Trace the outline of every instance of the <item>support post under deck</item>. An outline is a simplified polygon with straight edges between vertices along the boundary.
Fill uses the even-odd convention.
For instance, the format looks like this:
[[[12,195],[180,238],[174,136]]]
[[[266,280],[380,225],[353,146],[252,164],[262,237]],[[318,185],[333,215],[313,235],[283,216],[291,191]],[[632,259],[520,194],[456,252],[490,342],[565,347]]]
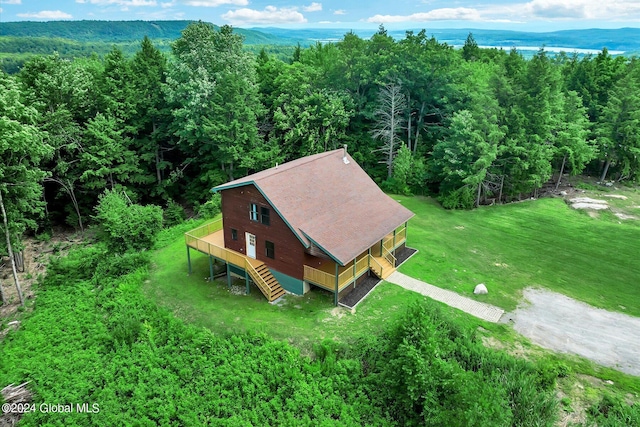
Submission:
[[[213,259],[213,258],[210,254],[209,256],[209,266],[210,274],[209,281],[212,282],[213,282],[214,278]]]
[[[187,244],[187,250],[188,268],[188,274],[191,275],[192,273],[192,269],[190,255],[190,248]]]
[[[227,279],[228,287],[230,290],[232,281],[231,278],[231,274],[230,267],[229,263],[226,263],[226,267]]]
[[[338,306],[338,302],[339,284],[339,267],[337,262],[336,261],[335,268],[335,289],[334,302],[335,306]]]

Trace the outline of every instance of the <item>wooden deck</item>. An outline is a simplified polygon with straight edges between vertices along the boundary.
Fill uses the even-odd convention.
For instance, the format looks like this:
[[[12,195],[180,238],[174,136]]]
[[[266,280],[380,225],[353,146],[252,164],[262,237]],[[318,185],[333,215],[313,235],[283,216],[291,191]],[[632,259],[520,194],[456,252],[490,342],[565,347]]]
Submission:
[[[251,278],[268,300],[270,302],[285,294],[284,290],[263,262],[246,256],[238,252],[228,249],[224,247],[224,239],[222,225],[222,220],[218,220],[185,233],[185,242],[187,246],[214,257],[226,263],[234,265],[246,271]]]
[[[322,260],[320,265],[313,267],[304,265],[304,280],[316,286],[335,292],[340,292],[370,270],[380,278],[385,279],[395,271],[396,260],[393,254],[394,250],[406,241],[406,228],[402,226],[383,238],[380,243],[376,244],[345,266],[339,266],[336,277],[336,262],[329,260]],[[269,272],[263,262],[246,256],[241,253],[225,248],[222,220],[218,220],[195,229],[185,234],[185,241],[187,246],[243,269],[248,272],[252,279],[270,301],[285,292]]]

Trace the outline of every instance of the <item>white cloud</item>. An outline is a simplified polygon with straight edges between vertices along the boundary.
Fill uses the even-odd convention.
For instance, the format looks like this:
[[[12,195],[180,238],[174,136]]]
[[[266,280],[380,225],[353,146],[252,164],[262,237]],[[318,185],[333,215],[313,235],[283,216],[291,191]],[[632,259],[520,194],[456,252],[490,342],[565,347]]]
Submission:
[[[461,8],[447,8],[435,9],[428,12],[420,13],[416,13],[409,15],[376,15],[366,19],[367,22],[378,23],[391,23],[413,21],[420,22],[446,20],[460,20],[477,21],[481,20],[481,15],[477,9],[467,8],[459,7]]]
[[[161,2],[161,7],[164,8],[170,8],[175,6],[176,4],[175,0],[174,1],[166,2]]]
[[[157,6],[157,0],[76,0],[76,3],[87,3],[99,5],[117,5],[126,7],[130,6],[134,7],[145,6]]]
[[[622,0],[614,1],[592,0],[533,0],[524,4],[524,12],[533,18],[550,19],[596,19],[618,20],[640,19],[640,3],[636,0]]]
[[[346,11],[342,9],[338,9],[333,12],[334,15],[346,15]]]
[[[303,6],[303,11],[307,12],[311,12],[322,11],[322,5],[321,3],[313,2],[308,6]]]
[[[301,13],[294,8],[279,8],[272,6],[268,6],[262,11],[245,8],[230,11],[222,15],[222,18],[236,25],[249,23],[254,24],[276,24],[299,23],[306,23],[307,21]]]
[[[20,13],[16,15],[23,18],[48,19],[54,20],[65,19],[70,19],[74,18],[69,14],[58,10],[56,11],[42,11],[38,12]]]
[[[2,3],[6,5],[7,4],[21,4],[21,0],[3,0]]]
[[[183,2],[187,5],[199,7],[217,7],[222,5],[226,5],[245,6],[249,4],[249,0],[188,0]]]

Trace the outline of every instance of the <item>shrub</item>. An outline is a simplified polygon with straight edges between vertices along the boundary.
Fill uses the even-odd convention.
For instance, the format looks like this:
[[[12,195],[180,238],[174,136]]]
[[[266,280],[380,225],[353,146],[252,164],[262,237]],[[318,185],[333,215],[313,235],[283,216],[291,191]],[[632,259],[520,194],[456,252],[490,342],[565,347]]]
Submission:
[[[444,209],[472,209],[475,205],[475,192],[470,187],[466,186],[444,194],[441,194],[438,198]]]
[[[185,214],[184,210],[181,205],[176,202],[172,200],[167,201],[167,206],[164,212],[164,227],[170,227],[182,223],[185,219]]]
[[[197,211],[200,216],[207,219],[212,218],[219,214],[221,211],[221,195],[218,193],[216,193],[206,202],[198,207]]]
[[[131,250],[142,250],[151,248],[158,233],[162,227],[162,211],[160,207],[153,205],[142,206],[137,204],[131,203],[125,194],[112,190],[108,190],[100,196],[95,217],[99,224],[100,230],[99,236],[106,244],[109,250],[116,252],[125,252]]]

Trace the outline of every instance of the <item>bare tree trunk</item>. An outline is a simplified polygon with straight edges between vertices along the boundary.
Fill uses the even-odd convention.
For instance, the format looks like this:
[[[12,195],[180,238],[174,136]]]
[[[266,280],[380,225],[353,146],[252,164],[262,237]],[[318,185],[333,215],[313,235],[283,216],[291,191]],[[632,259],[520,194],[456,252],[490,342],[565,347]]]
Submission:
[[[554,191],[557,191],[561,182],[565,166],[567,157],[567,154],[565,153],[560,171],[560,173]]]
[[[388,179],[392,178],[393,164],[393,157],[395,141],[395,134],[396,130],[395,125],[396,125],[396,121],[392,119],[390,122],[390,133],[389,137],[387,159]],[[391,101],[391,109],[392,115],[396,110],[396,98],[397,97],[393,96],[390,101]]]
[[[476,207],[479,207],[481,194],[481,189],[482,183],[479,183],[478,185],[476,201]]]
[[[67,193],[71,199],[75,211],[78,217],[78,224],[82,234],[84,235],[84,229],[81,214],[79,208],[79,206],[72,182],[69,179],[65,182],[59,179],[55,178],[46,178],[44,182],[54,182],[60,185]]]
[[[84,230],[81,213],[80,214],[79,205],[72,185],[69,181],[68,186],[68,191],[72,201],[75,210],[78,217],[78,222],[81,232],[82,235],[84,235]]]
[[[420,127],[423,121],[423,117],[425,107],[425,103],[423,102],[421,106],[416,126],[415,136],[414,141],[413,151],[414,155],[416,153],[419,140],[419,137]]]
[[[15,259],[13,253],[10,236],[10,232],[8,226],[8,222],[5,208],[2,196],[2,191],[0,191],[0,209],[2,213],[3,217],[3,221],[7,246],[8,253],[11,263],[14,280],[18,294],[21,305],[24,305],[24,301],[21,288],[17,274]],[[3,296],[3,302],[4,300],[4,294]]]
[[[600,178],[600,182],[604,182],[605,179],[608,172],[609,166],[610,168],[611,160],[609,159],[607,159],[605,163],[604,168],[602,174]]]
[[[501,180],[499,193],[498,202],[501,203],[502,203],[502,197],[504,182],[504,175],[503,175]]]

